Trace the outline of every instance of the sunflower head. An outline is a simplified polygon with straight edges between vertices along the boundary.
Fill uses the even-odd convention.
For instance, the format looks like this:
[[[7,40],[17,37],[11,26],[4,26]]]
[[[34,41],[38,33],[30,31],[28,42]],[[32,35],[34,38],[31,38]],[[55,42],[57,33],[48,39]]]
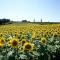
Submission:
[[[26,39],[22,39],[22,46],[27,42]]]
[[[36,37],[35,35],[37,34],[34,32],[32,32],[32,36],[31,37],[32,39]]]
[[[12,40],[10,40],[6,43],[8,43],[8,46],[12,46],[11,45]]]
[[[5,42],[4,38],[1,38],[0,41],[0,43],[4,44]]]
[[[45,39],[44,37],[40,39],[42,40],[40,42],[44,45],[48,44],[47,43],[46,37]]]
[[[18,32],[15,32],[15,35],[18,35]]]
[[[15,47],[14,48],[18,46],[18,39],[14,38],[12,38],[12,40],[10,42],[11,47]]]
[[[0,36],[3,36],[2,32],[1,34],[0,32]]]
[[[56,33],[55,31],[53,34],[54,37],[57,37],[58,35],[57,31]]]
[[[3,46],[2,42],[1,44],[0,42],[0,48],[4,47]]]
[[[25,43],[23,47],[24,50],[26,51],[30,51],[34,48],[33,47],[32,43]]]

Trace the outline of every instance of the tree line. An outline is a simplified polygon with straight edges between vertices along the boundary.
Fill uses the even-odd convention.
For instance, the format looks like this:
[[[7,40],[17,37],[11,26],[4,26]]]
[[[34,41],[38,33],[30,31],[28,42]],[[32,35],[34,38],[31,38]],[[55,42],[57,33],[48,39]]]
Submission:
[[[0,25],[6,24],[10,22],[10,19],[0,19]]]

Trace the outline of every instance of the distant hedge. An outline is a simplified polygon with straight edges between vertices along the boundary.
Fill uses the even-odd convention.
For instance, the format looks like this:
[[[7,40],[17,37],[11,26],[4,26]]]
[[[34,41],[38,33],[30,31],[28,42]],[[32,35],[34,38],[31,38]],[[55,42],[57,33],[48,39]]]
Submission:
[[[10,22],[10,19],[0,19],[0,25],[6,24],[6,23]]]

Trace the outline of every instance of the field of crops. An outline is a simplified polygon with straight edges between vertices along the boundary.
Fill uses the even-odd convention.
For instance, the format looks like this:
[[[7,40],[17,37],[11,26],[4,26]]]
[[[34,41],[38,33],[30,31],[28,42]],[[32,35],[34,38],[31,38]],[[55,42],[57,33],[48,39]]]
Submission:
[[[14,24],[4,25],[0,25],[0,60],[50,60],[57,59],[58,60],[60,52],[60,24],[50,24],[46,25],[48,24],[44,25],[36,24],[29,23],[25,24],[27,23],[23,24]]]

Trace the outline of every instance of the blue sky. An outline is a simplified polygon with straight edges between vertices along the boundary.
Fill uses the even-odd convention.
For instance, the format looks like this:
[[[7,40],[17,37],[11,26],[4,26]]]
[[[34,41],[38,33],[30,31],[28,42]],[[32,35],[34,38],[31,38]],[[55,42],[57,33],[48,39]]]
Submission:
[[[33,21],[35,18],[35,21],[40,21],[42,17],[42,19],[43,21],[48,22],[48,21],[53,22],[51,21],[58,22],[56,21],[60,22],[60,0],[0,0],[0,19],[5,18],[6,18],[10,19],[14,21],[18,21],[25,20],[25,19],[29,21]]]

